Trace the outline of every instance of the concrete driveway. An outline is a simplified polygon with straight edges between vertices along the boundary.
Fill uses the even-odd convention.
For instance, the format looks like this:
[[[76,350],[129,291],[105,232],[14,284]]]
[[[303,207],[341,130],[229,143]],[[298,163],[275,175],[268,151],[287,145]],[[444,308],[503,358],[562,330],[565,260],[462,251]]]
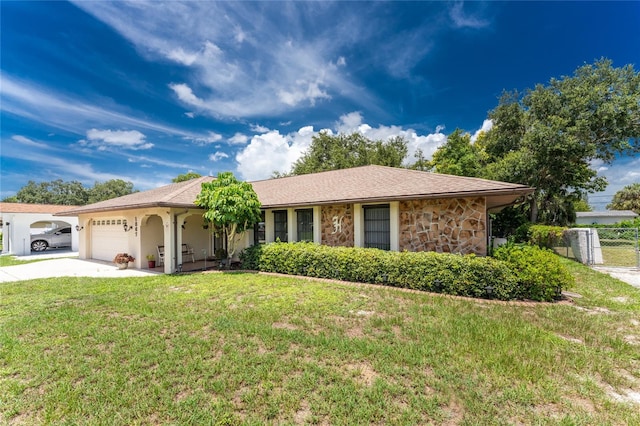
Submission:
[[[611,276],[629,284],[637,288],[640,288],[640,268],[610,267],[596,266],[592,268],[600,272],[608,274]]]
[[[6,282],[58,277],[138,277],[158,275],[158,272],[151,272],[148,270],[141,270],[129,268],[124,270],[119,270],[112,262],[106,262],[90,260],[81,260],[77,258],[68,257],[75,254],[72,252],[67,251],[65,252],[53,252],[28,256],[16,257],[21,260],[40,259],[48,259],[41,261],[20,265],[0,267],[0,282]]]

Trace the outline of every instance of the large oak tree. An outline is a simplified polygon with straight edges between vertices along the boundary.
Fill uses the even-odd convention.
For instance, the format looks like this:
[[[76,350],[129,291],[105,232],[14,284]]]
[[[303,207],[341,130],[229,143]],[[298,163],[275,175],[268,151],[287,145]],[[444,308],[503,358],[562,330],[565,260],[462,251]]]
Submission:
[[[640,74],[630,65],[615,69],[609,60],[603,59],[576,69],[573,75],[551,80],[547,85],[540,84],[520,95],[516,92],[505,93],[496,108],[488,114],[494,124],[479,148],[465,152],[476,152],[481,177],[529,185],[537,188],[528,209],[530,221],[564,225],[573,220],[575,202],[584,198],[585,194],[604,190],[607,184],[606,179],[598,174],[593,164],[598,161],[609,163],[619,155],[640,153]],[[455,157],[460,151],[459,142],[454,139],[436,152],[433,162],[437,171],[439,167],[452,168],[449,162],[457,162],[459,169],[465,170],[471,162],[467,155]],[[475,173],[472,166],[469,175]]]

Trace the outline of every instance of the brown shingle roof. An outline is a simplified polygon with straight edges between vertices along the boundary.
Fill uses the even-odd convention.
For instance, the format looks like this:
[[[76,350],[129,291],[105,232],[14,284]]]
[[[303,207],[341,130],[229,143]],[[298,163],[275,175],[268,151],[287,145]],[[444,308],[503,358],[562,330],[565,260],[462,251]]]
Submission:
[[[73,215],[94,212],[122,210],[128,209],[152,207],[184,207],[188,208],[195,207],[194,203],[196,196],[201,192],[201,182],[209,182],[215,178],[212,177],[202,177],[177,183],[176,183],[141,192],[138,192],[88,205],[80,207],[64,212]]]
[[[533,191],[528,186],[476,178],[447,175],[399,168],[371,165],[347,169],[252,182],[252,184],[263,206],[271,207],[326,204],[340,202],[370,202],[405,199],[456,197],[461,196],[511,194],[515,192],[525,194]]]
[[[78,206],[66,205],[35,204],[23,203],[14,203],[0,202],[0,212],[7,213],[25,213],[48,214],[53,214],[63,212],[77,207]]]
[[[473,178],[448,175],[397,168],[371,165],[361,167],[267,180],[251,182],[264,209],[291,206],[303,206],[335,203],[372,202],[408,199],[478,196],[521,195],[531,193],[533,189],[523,185]],[[65,213],[74,214],[158,206],[193,208],[195,199],[201,190],[201,183],[212,181],[214,177],[199,178],[117,198],[74,209]]]

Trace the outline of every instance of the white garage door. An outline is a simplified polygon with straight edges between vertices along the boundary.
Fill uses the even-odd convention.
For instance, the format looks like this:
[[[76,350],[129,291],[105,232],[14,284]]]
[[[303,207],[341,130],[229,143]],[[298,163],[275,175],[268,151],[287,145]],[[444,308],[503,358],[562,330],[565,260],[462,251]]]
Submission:
[[[93,219],[91,229],[91,243],[92,248],[91,255],[93,259],[108,261],[112,261],[116,254],[128,251],[128,236],[123,227],[124,219],[104,218],[106,219]]]

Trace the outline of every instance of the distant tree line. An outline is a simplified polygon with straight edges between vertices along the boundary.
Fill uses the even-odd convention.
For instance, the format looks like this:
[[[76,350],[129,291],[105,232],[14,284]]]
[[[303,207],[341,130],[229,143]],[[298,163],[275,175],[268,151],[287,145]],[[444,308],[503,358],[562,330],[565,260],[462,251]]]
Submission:
[[[95,182],[94,186],[90,188],[84,187],[80,181],[69,181],[67,182],[60,179],[52,181],[39,183],[30,180],[25,186],[18,190],[15,196],[5,198],[3,202],[25,203],[32,204],[77,205],[85,205],[130,194],[138,191],[133,189],[133,183],[118,179],[114,179],[103,182]]]
[[[7,197],[1,201],[6,202],[36,204],[71,205],[83,205],[90,204],[109,199],[115,198],[137,192],[134,188],[133,183],[119,179],[114,179],[103,182],[95,182],[93,187],[88,188],[78,181],[71,181],[65,182],[61,178],[53,181],[41,182],[30,181],[13,196]],[[194,171],[179,175],[171,181],[177,183],[200,177],[202,176]]]

